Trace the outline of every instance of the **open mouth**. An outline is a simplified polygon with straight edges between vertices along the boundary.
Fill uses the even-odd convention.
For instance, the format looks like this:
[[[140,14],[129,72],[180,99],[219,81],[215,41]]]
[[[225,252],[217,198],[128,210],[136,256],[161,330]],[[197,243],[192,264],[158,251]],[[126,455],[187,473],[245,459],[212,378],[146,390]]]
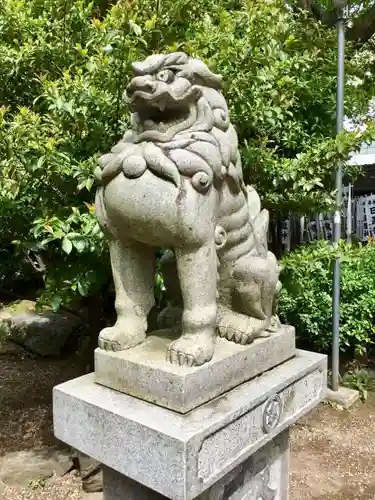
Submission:
[[[144,131],[149,130],[156,130],[163,133],[168,131],[172,127],[178,124],[181,124],[189,120],[191,113],[191,107],[175,108],[171,107],[171,108],[160,109],[156,101],[154,104],[148,107],[141,107],[137,112],[141,126]]]
[[[184,122],[189,118],[190,112],[189,108],[185,109],[164,109],[163,111],[155,107],[149,107],[148,109],[140,110],[138,114],[142,123],[144,130],[149,130],[156,129],[163,132],[175,124]]]
[[[201,95],[201,90],[195,87],[191,87],[178,96],[170,92],[162,91],[145,92],[144,90],[134,89],[127,93],[130,109],[138,114],[144,130],[148,130],[155,129],[163,133],[172,126],[177,124],[182,123],[191,118],[192,107],[197,101]]]

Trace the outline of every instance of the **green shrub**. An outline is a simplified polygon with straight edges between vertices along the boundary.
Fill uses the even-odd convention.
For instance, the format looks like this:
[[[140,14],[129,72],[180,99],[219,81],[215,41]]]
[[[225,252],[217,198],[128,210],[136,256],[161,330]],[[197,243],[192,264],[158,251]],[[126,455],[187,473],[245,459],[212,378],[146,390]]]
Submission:
[[[25,275],[17,273],[29,248],[41,252],[45,261],[44,299],[52,301],[55,307],[70,300],[97,294],[110,279],[107,250],[93,213],[94,183],[93,171],[99,154],[109,150],[126,128],[129,115],[121,96],[131,75],[131,63],[155,52],[183,50],[203,59],[224,77],[224,91],[240,138],[246,181],[258,189],[266,206],[274,216],[295,212],[322,211],[333,202],[332,173],[339,159],[345,162],[350,152],[373,133],[344,133],[337,139],[334,135],[336,83],[336,35],[334,30],[324,27],[302,12],[288,9],[284,0],[161,0],[127,0],[91,2],[87,0],[2,0],[0,16],[0,245],[4,258],[0,262],[0,280],[9,288],[9,277]],[[368,57],[348,42],[346,73],[358,85],[348,85],[346,91],[347,113],[353,116],[363,113],[375,91],[370,86]]]
[[[348,371],[342,378],[341,382],[343,386],[353,389],[359,392],[362,400],[366,401],[368,397],[368,392],[375,392],[375,378],[371,372],[364,368],[356,368]]]
[[[280,299],[280,315],[283,321],[295,326],[298,338],[302,341],[323,352],[328,352],[331,346],[332,326],[332,267],[337,254],[341,259],[341,279],[340,334],[341,350],[363,354],[375,338],[375,244],[370,242],[366,245],[348,245],[342,242],[337,250],[324,241],[318,243],[306,245],[284,257],[282,261],[283,270],[282,275],[283,288]]]

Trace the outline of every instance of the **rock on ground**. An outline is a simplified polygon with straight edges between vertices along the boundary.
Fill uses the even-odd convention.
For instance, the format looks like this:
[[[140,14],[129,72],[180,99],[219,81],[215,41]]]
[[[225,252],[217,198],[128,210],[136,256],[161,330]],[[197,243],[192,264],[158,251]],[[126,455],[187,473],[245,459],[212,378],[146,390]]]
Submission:
[[[65,311],[54,312],[49,310],[38,313],[35,310],[35,303],[27,300],[22,300],[8,305],[0,311],[0,335],[3,339],[2,344],[3,344],[2,351],[9,352],[10,346],[10,341],[26,348],[33,353],[43,356],[59,356],[66,343],[68,338],[80,323],[79,318]]]
[[[45,447],[37,449],[18,451],[8,453],[0,458],[0,481],[6,485],[14,487],[29,487],[35,485],[41,484],[55,475],[60,476],[65,475],[72,467],[72,461],[70,451],[57,447]]]

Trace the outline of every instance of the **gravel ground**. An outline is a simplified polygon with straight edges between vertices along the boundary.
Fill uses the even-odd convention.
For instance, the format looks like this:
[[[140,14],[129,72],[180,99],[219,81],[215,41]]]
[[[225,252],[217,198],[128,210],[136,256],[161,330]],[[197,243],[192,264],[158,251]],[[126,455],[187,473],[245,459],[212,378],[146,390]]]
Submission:
[[[294,427],[292,434],[291,459],[291,491],[290,500],[375,500],[375,396],[373,392],[366,403],[358,403],[349,411],[340,411],[327,405],[321,405],[306,418]]]
[[[0,498],[3,500],[102,500],[103,496],[101,493],[95,493],[87,494],[82,492],[80,480],[74,473],[68,475],[61,478],[53,478],[44,486],[35,485],[33,490],[31,487],[27,488],[17,488],[5,487],[3,491],[0,494]]]
[[[79,375],[81,370],[77,361],[67,360],[50,360],[38,358],[34,359],[20,349],[15,349],[9,354],[0,355],[0,458],[25,450],[38,450],[49,449],[57,444],[52,432],[52,387],[57,384]],[[61,477],[52,477],[45,482],[30,482],[27,488],[11,487],[0,481],[0,500],[99,500],[102,495],[87,495],[81,492],[80,480],[74,472]]]
[[[366,404],[359,403],[350,411],[340,411],[327,405],[322,405],[292,429],[290,500],[375,500],[375,394],[372,394]],[[54,385],[79,375],[81,370],[77,360],[51,360],[35,359],[19,354],[0,355],[0,458],[12,452],[47,448],[56,445],[52,430],[51,390]],[[101,500],[102,494],[86,494],[81,491],[81,482],[74,471],[61,477],[53,477],[44,482],[33,481],[26,487],[11,487],[0,483],[0,500]]]
[[[19,355],[6,355],[0,357],[0,456],[6,453],[44,446],[50,446],[56,444],[52,431],[52,387],[57,384],[81,374],[79,364],[71,360],[51,360]]]

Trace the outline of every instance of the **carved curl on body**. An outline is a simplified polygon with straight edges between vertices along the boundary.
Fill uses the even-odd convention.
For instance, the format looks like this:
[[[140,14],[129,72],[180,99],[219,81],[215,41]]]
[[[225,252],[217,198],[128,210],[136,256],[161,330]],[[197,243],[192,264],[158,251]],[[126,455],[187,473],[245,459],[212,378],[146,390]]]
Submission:
[[[275,299],[279,286],[278,279],[279,269],[275,258],[267,249],[264,240],[269,215],[257,208],[252,215],[247,189],[244,185],[236,132],[230,122],[227,104],[220,91],[221,77],[212,73],[204,63],[183,53],[165,55],[154,55],[133,66],[134,77],[128,86],[126,96],[132,113],[131,128],[111,151],[100,159],[96,175],[101,184],[97,192],[96,205],[99,222],[109,238],[111,258],[116,294],[117,323],[99,334],[99,346],[104,349],[121,350],[133,347],[145,339],[148,314],[154,303],[153,289],[155,266],[155,250],[159,247],[170,249],[172,266],[175,270],[181,315],[181,337],[170,345],[167,356],[171,363],[193,366],[210,361],[214,353],[216,332],[229,340],[244,344],[270,332],[275,321]]]

